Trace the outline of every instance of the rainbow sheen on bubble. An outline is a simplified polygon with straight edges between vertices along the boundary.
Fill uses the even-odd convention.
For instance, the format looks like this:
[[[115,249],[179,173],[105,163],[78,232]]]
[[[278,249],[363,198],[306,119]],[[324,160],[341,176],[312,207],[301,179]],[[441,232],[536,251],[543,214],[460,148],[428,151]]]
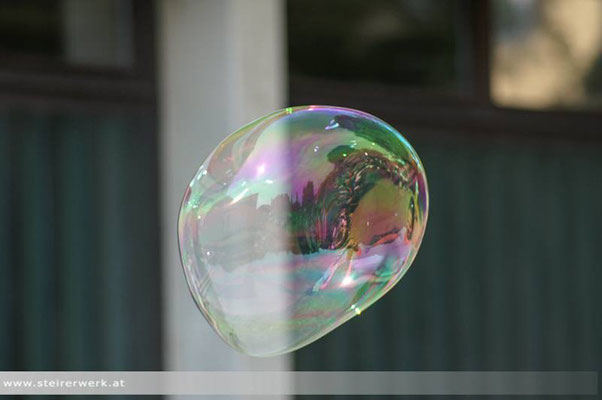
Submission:
[[[202,313],[220,336],[235,349],[253,356],[271,356],[295,350],[312,342],[363,311],[380,298],[399,281],[412,263],[423,237],[428,213],[428,195],[425,173],[418,156],[410,145],[396,130],[376,117],[356,110],[325,106],[305,106],[276,111],[243,127],[224,140],[201,166],[186,190],[179,217],[179,238],[182,261],[190,290]]]

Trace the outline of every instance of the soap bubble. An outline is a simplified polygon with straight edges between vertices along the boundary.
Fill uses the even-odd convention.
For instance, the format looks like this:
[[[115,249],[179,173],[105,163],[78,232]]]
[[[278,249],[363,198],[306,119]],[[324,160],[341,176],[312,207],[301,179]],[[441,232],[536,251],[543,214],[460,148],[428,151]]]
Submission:
[[[363,311],[386,293],[400,280],[411,264],[421,243],[427,219],[428,201],[426,177],[419,158],[406,140],[388,124],[364,112],[330,106],[304,106],[277,111],[248,124],[228,137],[213,151],[194,176],[185,193],[179,216],[179,238],[182,261],[190,290],[200,310],[219,335],[235,349],[253,356],[271,356],[295,350],[312,342]]]

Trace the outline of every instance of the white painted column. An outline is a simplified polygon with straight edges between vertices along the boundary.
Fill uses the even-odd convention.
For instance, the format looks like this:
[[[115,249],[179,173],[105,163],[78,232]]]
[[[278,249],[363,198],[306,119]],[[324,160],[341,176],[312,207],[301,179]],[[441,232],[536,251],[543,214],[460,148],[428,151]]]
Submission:
[[[285,106],[284,6],[281,0],[161,0],[158,5],[160,61],[160,138],[162,209],[162,231],[164,278],[165,359],[168,370],[290,370],[291,356],[261,359],[244,356],[227,346],[213,331],[197,309],[188,291],[180,263],[177,244],[176,225],[181,198],[190,179],[210,151],[226,136],[244,124],[266,113]]]

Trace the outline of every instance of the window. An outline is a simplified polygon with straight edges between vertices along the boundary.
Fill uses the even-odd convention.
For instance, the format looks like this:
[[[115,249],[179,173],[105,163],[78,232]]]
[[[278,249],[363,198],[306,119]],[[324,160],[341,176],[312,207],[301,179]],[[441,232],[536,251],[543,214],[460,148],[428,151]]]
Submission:
[[[132,9],[133,5],[131,0],[56,0],[52,1],[36,0],[5,0],[0,2],[0,53],[4,58],[22,63],[27,61],[77,66],[90,66],[120,68],[131,68],[133,64],[133,38]]]
[[[293,99],[306,104],[314,95],[325,100],[345,91],[346,105],[385,103],[412,107],[418,103],[450,107],[463,106],[457,112],[466,113],[466,105],[479,106],[499,115],[511,110],[539,110],[576,111],[589,114],[602,112],[602,0],[492,0],[488,1],[462,0],[447,1],[379,0],[369,2],[336,0],[330,2],[289,0],[287,15],[290,82]],[[422,111],[410,110],[416,116]]]
[[[295,77],[327,80],[373,82],[416,88],[432,88],[452,91],[462,89],[466,86],[468,53],[463,41],[458,1],[417,0],[377,0],[368,2],[359,0],[339,0],[327,1],[289,1],[288,12],[288,35],[290,72]]]
[[[492,101],[500,106],[533,109],[602,110],[602,0],[549,1],[545,0],[494,0],[493,5],[492,69],[491,77]]]

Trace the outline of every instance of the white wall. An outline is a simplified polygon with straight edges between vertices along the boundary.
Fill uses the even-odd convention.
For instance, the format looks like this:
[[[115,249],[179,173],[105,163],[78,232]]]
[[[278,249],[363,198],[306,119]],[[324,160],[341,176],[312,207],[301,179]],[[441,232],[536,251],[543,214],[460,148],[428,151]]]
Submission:
[[[161,0],[158,11],[159,26],[160,70],[161,166],[163,263],[164,269],[164,309],[166,362],[168,370],[290,370],[291,356],[263,359],[252,358],[237,353],[220,340],[196,308],[186,286],[178,254],[176,230],[177,217],[182,195],[189,180],[212,149],[226,136],[247,122],[268,112],[285,106],[283,8],[281,0]]]

